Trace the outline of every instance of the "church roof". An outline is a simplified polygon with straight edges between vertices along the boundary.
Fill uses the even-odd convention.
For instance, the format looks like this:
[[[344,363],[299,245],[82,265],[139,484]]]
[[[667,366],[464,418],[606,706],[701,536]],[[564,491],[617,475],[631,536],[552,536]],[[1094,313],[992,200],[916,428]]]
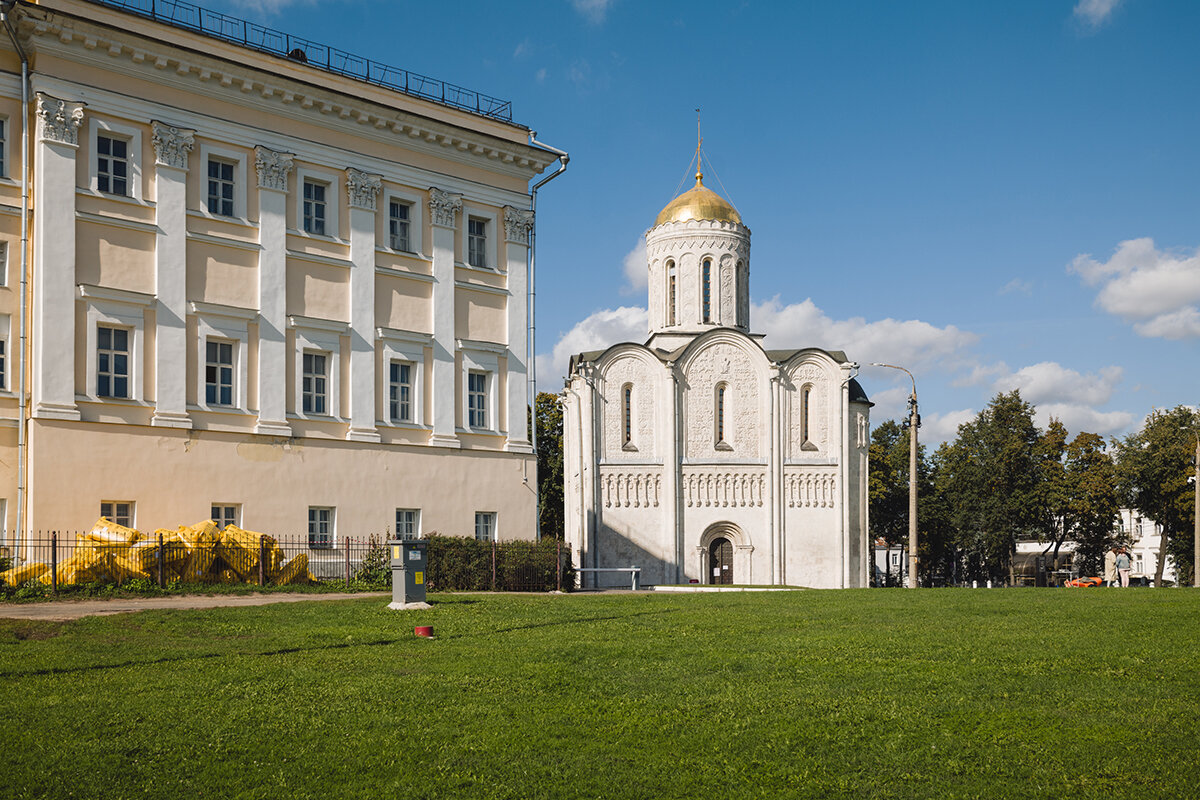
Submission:
[[[696,186],[681,194],[665,206],[655,220],[654,227],[668,223],[695,220],[709,220],[742,224],[742,220],[736,209],[727,201],[719,195],[703,185],[701,172],[696,172]]]

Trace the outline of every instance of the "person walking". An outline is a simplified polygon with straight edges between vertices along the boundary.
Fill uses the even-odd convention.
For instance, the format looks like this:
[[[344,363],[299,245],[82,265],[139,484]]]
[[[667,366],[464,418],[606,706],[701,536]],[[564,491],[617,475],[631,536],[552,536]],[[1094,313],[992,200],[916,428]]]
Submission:
[[[1104,560],[1104,580],[1106,586],[1112,587],[1117,585],[1116,559],[1118,547],[1115,544],[1105,551]]]
[[[1115,565],[1121,588],[1125,588],[1129,586],[1131,562],[1130,557],[1126,549],[1122,547],[1116,556]]]

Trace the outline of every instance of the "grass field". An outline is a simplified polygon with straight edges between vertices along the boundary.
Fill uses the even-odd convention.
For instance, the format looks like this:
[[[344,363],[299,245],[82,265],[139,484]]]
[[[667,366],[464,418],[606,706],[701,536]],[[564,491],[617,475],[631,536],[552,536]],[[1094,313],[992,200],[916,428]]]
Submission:
[[[1187,590],[1055,590],[1017,589],[572,596],[437,596],[431,612],[390,612],[379,598],[202,611],[148,612],[60,624],[0,621],[0,781],[7,797],[507,797],[1195,797],[1200,795],[1200,593]],[[413,638],[415,624],[435,625],[435,640]]]

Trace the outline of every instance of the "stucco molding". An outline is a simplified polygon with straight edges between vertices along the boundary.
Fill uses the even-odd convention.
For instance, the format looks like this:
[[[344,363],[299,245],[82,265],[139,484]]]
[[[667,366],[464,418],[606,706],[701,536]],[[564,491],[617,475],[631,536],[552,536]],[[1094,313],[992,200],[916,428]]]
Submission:
[[[378,196],[382,188],[382,175],[369,173],[353,168],[347,168],[346,186],[349,206],[375,212],[377,208]]]
[[[520,209],[509,206],[504,206],[504,224],[506,241],[522,244],[528,244],[530,234],[534,225],[534,212],[527,209]]]
[[[255,146],[255,163],[258,179],[258,188],[286,192],[288,188],[288,179],[294,164],[294,154],[272,150],[262,146]]]
[[[430,211],[431,221],[434,225],[447,228],[456,228],[456,216],[462,211],[463,202],[461,194],[448,192],[435,187],[430,187],[429,191],[430,195],[428,206]]]
[[[189,155],[195,146],[195,130],[179,127],[156,121],[152,121],[152,142],[154,147],[157,165],[170,167],[187,171]]]
[[[84,118],[84,110],[86,103],[79,101],[68,101],[53,97],[41,92],[37,92],[37,134],[39,139],[56,142],[78,148],[78,130]]]

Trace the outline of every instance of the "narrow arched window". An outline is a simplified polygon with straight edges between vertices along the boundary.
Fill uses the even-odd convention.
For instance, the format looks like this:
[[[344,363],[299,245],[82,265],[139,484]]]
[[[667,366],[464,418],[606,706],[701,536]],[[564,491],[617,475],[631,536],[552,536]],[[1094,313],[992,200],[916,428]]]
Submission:
[[[673,261],[667,261],[667,293],[668,317],[667,324],[673,327],[676,323],[676,276],[675,265]]]
[[[810,442],[810,429],[809,425],[811,390],[811,386],[803,386],[801,393],[801,417],[800,421],[801,427],[801,439],[804,444]]]
[[[727,440],[727,425],[726,421],[729,404],[729,394],[728,383],[720,383],[716,385],[714,400],[714,443],[717,450],[732,450],[731,446]]]
[[[623,387],[622,394],[622,416],[623,446],[628,446],[632,444],[632,384],[627,384]]]
[[[711,259],[704,259],[702,267],[702,283],[703,322],[710,323],[712,319],[712,300],[711,283],[712,263]]]
[[[743,262],[739,260],[736,263],[734,275],[734,300],[736,311],[736,315],[737,325],[743,328],[748,327],[748,304],[743,302],[743,294],[748,290],[743,285],[743,279],[744,267]],[[742,308],[745,304],[746,308]]]

